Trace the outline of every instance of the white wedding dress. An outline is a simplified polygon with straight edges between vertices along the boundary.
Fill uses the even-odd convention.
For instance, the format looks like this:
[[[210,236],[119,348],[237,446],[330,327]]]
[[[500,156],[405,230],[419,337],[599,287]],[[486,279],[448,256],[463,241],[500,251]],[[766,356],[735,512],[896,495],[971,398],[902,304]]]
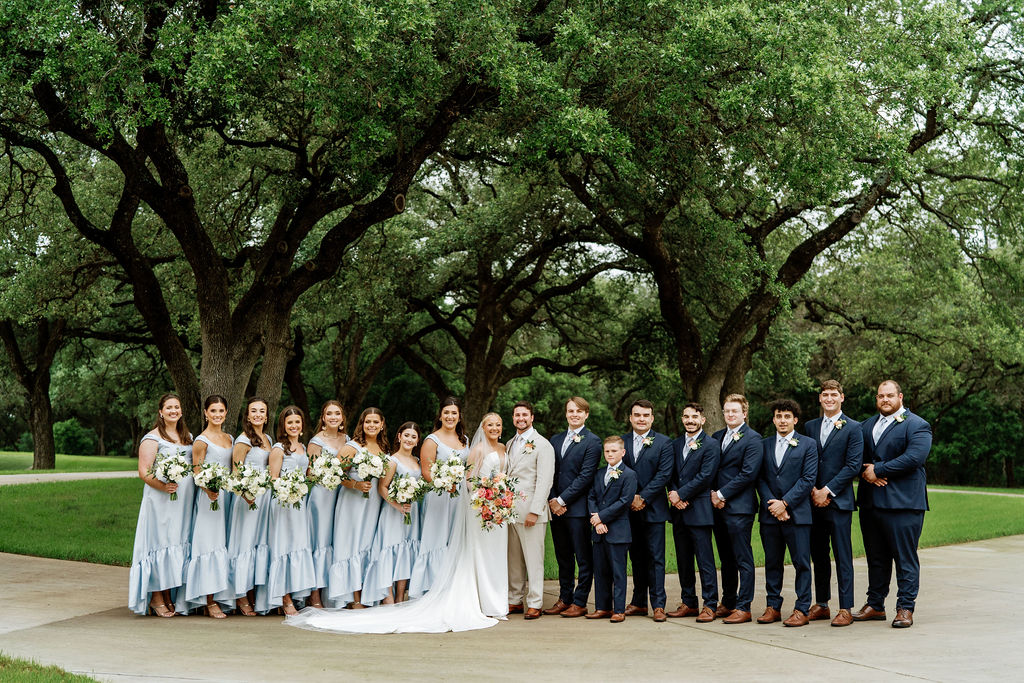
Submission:
[[[462,483],[451,540],[432,590],[421,598],[408,602],[359,610],[305,608],[299,614],[286,617],[284,624],[311,630],[351,633],[433,633],[474,630],[492,626],[507,616],[507,526],[487,532],[481,528],[479,519],[469,504],[471,499],[466,484]],[[473,475],[489,476],[502,470],[501,455],[492,451],[485,456]]]

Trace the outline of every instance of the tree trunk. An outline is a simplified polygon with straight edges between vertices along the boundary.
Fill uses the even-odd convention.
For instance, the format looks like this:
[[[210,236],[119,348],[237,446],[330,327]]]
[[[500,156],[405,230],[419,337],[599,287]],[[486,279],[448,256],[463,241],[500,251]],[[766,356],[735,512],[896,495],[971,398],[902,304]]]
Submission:
[[[50,384],[50,374],[48,366],[44,372],[37,370],[30,393],[30,403],[29,418],[30,428],[33,438],[33,470],[51,470],[55,468],[55,446],[53,430],[53,419],[51,399],[49,394]]]
[[[106,457],[107,453],[105,442],[105,419],[101,417],[95,429],[97,436],[97,455]]]
[[[294,404],[302,410],[311,424],[306,427],[311,430],[315,425],[315,416],[311,416],[309,401],[303,378],[301,365],[304,358],[304,335],[301,327],[296,326],[294,331],[291,355],[288,359],[285,369],[285,381]]]
[[[703,406],[707,420],[705,427],[705,431],[712,433],[717,430],[725,427],[722,409],[723,388],[726,380],[724,373],[715,374],[707,372],[699,381],[696,392],[697,402]]]
[[[137,417],[133,416],[130,421],[130,445],[128,455],[129,457],[137,459],[139,455],[139,451],[138,451],[141,439],[144,433],[142,425]]]
[[[275,311],[268,321],[266,328],[266,341],[264,346],[261,370],[256,388],[257,394],[268,402],[268,415],[275,417],[278,410],[288,361],[292,348],[289,325],[291,312],[290,308],[287,312]]]

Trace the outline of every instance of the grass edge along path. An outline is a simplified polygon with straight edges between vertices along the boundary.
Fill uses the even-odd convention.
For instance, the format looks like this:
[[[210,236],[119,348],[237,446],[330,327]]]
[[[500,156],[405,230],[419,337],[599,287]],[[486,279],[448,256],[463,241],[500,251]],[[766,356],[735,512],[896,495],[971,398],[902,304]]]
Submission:
[[[136,522],[144,485],[138,479],[107,479],[0,486],[0,551],[51,558],[124,566],[130,565]],[[921,542],[921,548],[976,541],[997,537],[1024,534],[1024,497],[961,495],[933,495],[930,500],[932,510],[926,514]],[[673,575],[677,570],[670,524],[666,524],[666,572]],[[545,558],[546,578],[556,578],[557,570],[549,533]],[[854,515],[853,542],[855,556],[864,556],[858,520]],[[763,566],[763,553],[756,523],[752,539],[756,564]]]
[[[132,471],[138,469],[138,459],[122,456],[89,456],[56,454],[56,468],[52,470],[32,470],[32,453],[0,451],[0,476],[14,474],[86,472],[111,471]]]
[[[0,652],[0,681],[14,683],[99,683],[96,679],[83,675],[71,673],[55,666],[45,666],[34,661],[11,657]]]

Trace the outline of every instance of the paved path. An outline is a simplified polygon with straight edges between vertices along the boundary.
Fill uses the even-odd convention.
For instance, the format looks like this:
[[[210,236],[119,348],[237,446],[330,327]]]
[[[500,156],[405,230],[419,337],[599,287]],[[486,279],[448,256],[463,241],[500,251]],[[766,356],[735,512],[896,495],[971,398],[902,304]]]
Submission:
[[[325,634],[283,627],[280,617],[230,618],[221,622],[201,617],[163,619],[133,616],[125,606],[128,569],[0,553],[0,648],[5,654],[34,659],[106,681],[214,681],[461,680],[590,680],[813,681],[826,677],[831,681],[966,681],[1016,678],[1024,667],[1024,627],[1014,610],[1024,599],[1024,535],[922,550],[922,592],[913,629],[894,630],[885,622],[862,623],[838,630],[821,621],[795,630],[776,625],[698,625],[691,619],[656,624],[646,618],[631,618],[621,625],[547,617],[529,623],[516,616],[489,629],[461,634],[366,636]],[[865,587],[865,567],[862,559],[856,561],[858,600]],[[755,610],[763,610],[763,574],[759,569]],[[556,585],[548,581],[546,604],[553,603]],[[792,606],[791,582],[786,588],[786,609]],[[674,575],[668,582],[670,596],[678,592]]]
[[[138,476],[137,469],[127,471],[87,472],[67,472],[61,473],[45,472],[35,472],[23,474],[14,474],[0,475],[0,486],[7,485],[54,482],[96,479],[129,478]]]

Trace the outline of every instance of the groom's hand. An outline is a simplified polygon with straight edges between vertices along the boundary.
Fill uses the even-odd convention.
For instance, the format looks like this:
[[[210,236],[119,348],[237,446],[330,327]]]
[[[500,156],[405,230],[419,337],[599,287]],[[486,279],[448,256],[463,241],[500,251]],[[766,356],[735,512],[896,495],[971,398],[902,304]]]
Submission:
[[[528,513],[524,520],[524,527],[531,527],[535,525],[538,519],[538,515],[534,513]]]
[[[602,523],[598,513],[592,513],[590,520],[591,525],[596,527]]]
[[[640,511],[644,509],[645,505],[644,499],[639,495],[635,495],[633,501],[630,508],[634,511]]]

